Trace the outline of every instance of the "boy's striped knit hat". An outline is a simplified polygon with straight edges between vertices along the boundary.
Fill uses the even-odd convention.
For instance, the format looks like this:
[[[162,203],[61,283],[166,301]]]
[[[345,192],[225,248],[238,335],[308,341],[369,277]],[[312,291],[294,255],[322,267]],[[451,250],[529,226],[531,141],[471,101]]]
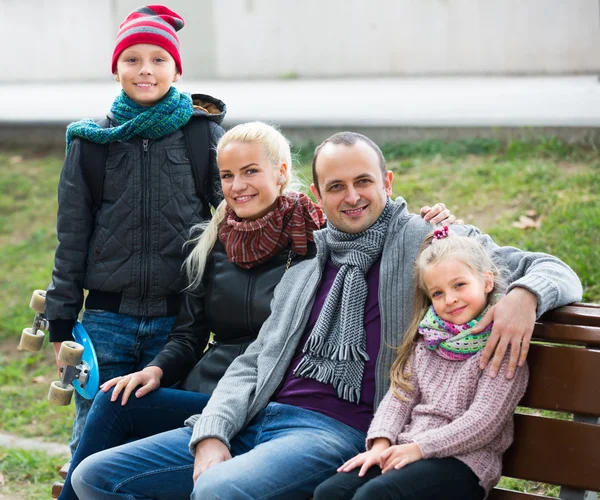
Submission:
[[[127,48],[133,45],[143,43],[158,45],[164,49],[174,58],[178,72],[182,74],[182,70],[179,41],[176,32],[184,26],[183,18],[165,6],[159,5],[149,5],[133,10],[121,24],[116,39],[116,45],[113,53],[111,70],[114,75],[116,71],[117,61],[120,54]]]

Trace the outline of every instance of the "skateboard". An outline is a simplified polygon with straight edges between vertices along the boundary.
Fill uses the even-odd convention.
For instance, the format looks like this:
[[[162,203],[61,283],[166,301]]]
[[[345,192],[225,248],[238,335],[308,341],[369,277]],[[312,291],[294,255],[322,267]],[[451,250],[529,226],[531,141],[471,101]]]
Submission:
[[[74,389],[85,399],[93,399],[99,389],[99,369],[96,354],[91,339],[81,323],[77,320],[72,333],[74,341],[63,341],[58,354],[58,359],[63,365],[60,369],[60,380],[51,382],[47,400],[56,405],[65,406],[70,404]],[[49,323],[44,314],[44,310],[46,294],[45,290],[34,290],[29,307],[36,313],[33,322],[32,327],[23,329],[18,349],[33,352],[41,350],[45,336],[43,330],[48,330]]]

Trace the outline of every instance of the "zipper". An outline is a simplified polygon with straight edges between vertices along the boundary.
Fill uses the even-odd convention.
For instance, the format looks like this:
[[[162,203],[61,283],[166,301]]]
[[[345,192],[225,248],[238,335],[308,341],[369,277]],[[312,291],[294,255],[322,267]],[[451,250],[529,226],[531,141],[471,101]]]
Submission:
[[[150,220],[150,183],[149,152],[149,139],[142,139],[142,145],[143,153],[141,175],[142,197],[142,206],[143,210],[141,227],[142,229],[142,243],[141,258],[142,276],[140,296],[140,300],[144,309],[143,315],[148,316],[147,304],[145,302],[146,289],[147,285],[149,260],[148,257],[148,236]]]
[[[253,273],[250,273],[246,289],[246,319],[246,330],[251,332],[251,323],[250,312],[251,300],[250,298],[252,289]]]

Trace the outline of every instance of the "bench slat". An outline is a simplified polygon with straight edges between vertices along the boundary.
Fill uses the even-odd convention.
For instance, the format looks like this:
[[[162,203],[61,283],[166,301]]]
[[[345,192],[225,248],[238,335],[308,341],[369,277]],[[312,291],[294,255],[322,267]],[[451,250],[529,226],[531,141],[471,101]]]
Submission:
[[[548,499],[557,500],[552,497],[545,496],[541,495],[530,494],[509,490],[498,488],[494,488],[490,493],[487,500],[513,500],[544,499]]]
[[[536,323],[533,335],[534,340],[538,340],[547,342],[577,344],[593,347],[600,347],[600,327],[569,325],[554,323]]]
[[[600,327],[600,304],[588,303],[574,303],[574,304],[562,307],[545,313],[540,319],[541,322],[548,322],[562,324],[575,324],[585,326]]]
[[[532,344],[528,357],[528,363],[530,371],[530,379],[526,394],[518,405],[532,408],[573,413],[596,416],[600,416],[600,351],[590,350],[581,348]]]
[[[503,475],[515,478],[537,481],[600,492],[600,425],[589,424],[525,415],[515,415],[515,441],[506,453],[503,462]]]

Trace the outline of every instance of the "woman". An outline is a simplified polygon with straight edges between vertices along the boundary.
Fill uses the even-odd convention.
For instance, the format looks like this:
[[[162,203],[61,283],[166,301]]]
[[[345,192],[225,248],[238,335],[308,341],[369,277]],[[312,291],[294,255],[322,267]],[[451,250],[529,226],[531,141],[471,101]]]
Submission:
[[[183,293],[180,312],[166,346],[144,370],[105,382],[92,408],[60,499],[76,498],[70,482],[71,473],[84,458],[101,450],[179,427],[186,418],[201,411],[214,387],[228,365],[255,337],[269,314],[273,290],[288,267],[314,254],[313,232],[324,225],[323,213],[307,196],[288,190],[292,182],[291,155],[288,141],[271,126],[259,122],[237,125],[224,135],[217,147],[217,157],[224,197],[224,201],[200,237],[192,241],[194,247],[185,263],[190,285]],[[426,214],[433,223],[456,220],[442,206],[436,206]],[[167,389],[191,371],[182,386],[188,391]],[[204,354],[210,332],[214,333],[214,345]],[[120,396],[122,404],[111,404]],[[133,399],[129,397],[138,386]]]

